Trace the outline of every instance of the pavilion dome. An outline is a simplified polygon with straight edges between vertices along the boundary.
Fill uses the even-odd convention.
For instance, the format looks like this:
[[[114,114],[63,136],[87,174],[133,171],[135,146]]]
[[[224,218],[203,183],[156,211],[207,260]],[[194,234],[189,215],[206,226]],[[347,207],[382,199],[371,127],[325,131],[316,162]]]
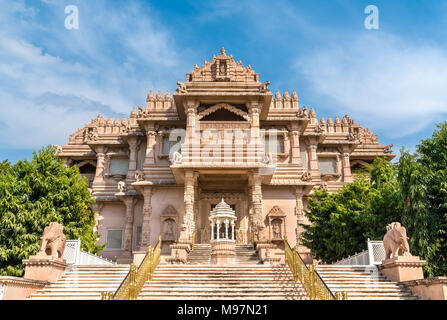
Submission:
[[[235,218],[236,215],[235,214],[234,210],[225,202],[223,198],[222,198],[221,202],[215,206],[215,208],[211,211],[210,216],[210,218],[224,217]]]

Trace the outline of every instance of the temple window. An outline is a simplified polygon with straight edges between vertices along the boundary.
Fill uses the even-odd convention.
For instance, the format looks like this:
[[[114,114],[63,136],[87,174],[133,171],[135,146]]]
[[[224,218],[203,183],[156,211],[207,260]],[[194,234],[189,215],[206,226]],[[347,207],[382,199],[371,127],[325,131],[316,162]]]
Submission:
[[[284,137],[282,134],[281,136],[277,135],[276,137],[276,141],[267,134],[266,134],[264,138],[264,144],[265,152],[267,152],[277,154],[281,154],[285,152],[284,143]]]
[[[118,250],[122,249],[123,237],[123,230],[121,229],[111,229],[107,230],[106,240],[107,246],[106,244],[106,249],[110,249],[111,250],[113,249]]]
[[[181,141],[181,137],[179,136],[177,136],[177,140],[171,141],[170,141],[169,137],[170,139],[169,135],[165,135],[167,136],[163,136],[162,147],[162,154],[165,155],[169,155],[174,152],[177,151],[181,153],[181,149],[177,150],[172,150],[173,146],[177,144],[177,143]]]
[[[127,158],[114,158],[116,159],[111,159],[110,166],[110,174],[122,174],[126,175],[128,171],[129,162]]]
[[[336,158],[330,157],[319,157],[318,160],[319,169],[320,173],[333,174],[337,173],[337,167]]]

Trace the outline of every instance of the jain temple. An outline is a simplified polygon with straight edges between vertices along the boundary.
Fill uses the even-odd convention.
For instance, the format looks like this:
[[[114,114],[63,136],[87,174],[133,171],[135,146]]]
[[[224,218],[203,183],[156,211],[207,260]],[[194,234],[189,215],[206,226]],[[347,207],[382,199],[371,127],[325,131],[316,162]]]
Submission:
[[[100,115],[71,135],[67,144],[57,147],[60,158],[69,166],[77,166],[87,181],[92,195],[96,200],[93,209],[96,213],[95,231],[100,235],[99,244],[107,245],[98,257],[82,251],[75,239],[65,239],[60,225],[52,224],[43,233],[41,251],[23,262],[26,267],[24,279],[0,279],[6,287],[6,296],[37,299],[335,299],[398,299],[439,298],[447,288],[433,290],[439,283],[432,279],[423,279],[422,266],[426,263],[410,253],[404,227],[396,222],[382,228],[388,230],[383,241],[368,241],[368,250],[331,265],[319,264],[302,242],[303,225],[308,224],[306,208],[315,188],[334,192],[355,179],[354,170],[371,163],[378,156],[393,159],[392,145],[380,144],[376,135],[346,115],[318,119],[315,109],[300,105],[296,90],[272,93],[268,81],[261,81],[258,73],[222,50],[201,66],[195,65],[184,81],[178,81],[174,93],[153,90],[148,93],[145,106],[130,110],[130,118],[105,119]],[[58,237],[60,246],[50,244]]]

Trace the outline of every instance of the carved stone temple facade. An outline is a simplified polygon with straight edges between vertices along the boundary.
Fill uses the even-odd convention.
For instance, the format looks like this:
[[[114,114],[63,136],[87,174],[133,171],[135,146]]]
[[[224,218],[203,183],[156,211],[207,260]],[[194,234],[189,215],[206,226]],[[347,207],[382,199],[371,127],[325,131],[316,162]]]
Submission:
[[[170,246],[179,239],[181,230],[185,230],[187,237],[195,236],[195,243],[209,243],[211,234],[209,214],[223,199],[236,212],[234,235],[236,243],[249,244],[254,240],[280,246],[285,235],[292,246],[297,244],[300,251],[305,254],[308,250],[299,243],[302,230],[298,224],[307,222],[304,210],[314,187],[335,191],[354,178],[353,169],[373,161],[376,156],[394,157],[390,146],[381,145],[375,135],[346,116],[318,120],[313,108],[300,107],[296,91],[273,94],[268,87],[269,82],[260,82],[260,76],[250,67],[236,61],[222,49],[219,55],[188,72],[185,82],[179,82],[174,94],[149,91],[145,107],[132,110],[128,119],[105,119],[100,115],[90,123],[70,136],[68,144],[58,147],[60,157],[69,165],[76,165],[87,179],[93,196],[97,199],[94,210],[98,212],[96,230],[101,235],[100,242],[108,245],[100,255],[124,263],[132,261],[134,254],[145,250],[148,245],[154,246],[161,235],[163,242],[163,254],[170,254]]]

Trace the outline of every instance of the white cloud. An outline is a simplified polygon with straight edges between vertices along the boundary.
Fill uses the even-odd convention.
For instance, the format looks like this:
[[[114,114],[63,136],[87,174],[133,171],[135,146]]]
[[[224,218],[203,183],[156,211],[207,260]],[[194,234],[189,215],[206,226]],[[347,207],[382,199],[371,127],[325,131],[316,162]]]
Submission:
[[[316,94],[327,97],[327,101],[337,109],[346,110],[354,119],[380,130],[390,137],[398,138],[420,131],[443,114],[447,114],[447,52],[439,47],[432,45],[414,43],[383,33],[361,33],[349,42],[333,43],[305,57],[301,57],[295,67],[307,78]]]
[[[64,4],[52,1],[41,1],[52,5],[45,8],[46,21],[39,21],[38,9],[26,5],[23,0],[9,1],[0,0],[0,137],[0,148],[27,148],[36,149],[45,144],[66,143],[69,135],[100,113],[106,116],[128,116],[132,108],[145,104],[145,96],[149,89],[171,89],[176,84],[169,77],[171,71],[178,67],[177,52],[170,33],[165,27],[143,12],[141,6],[134,3],[118,8],[108,5],[103,1],[88,4],[80,3],[80,30],[69,31],[64,28]],[[151,79],[151,72],[160,75],[155,79]]]

